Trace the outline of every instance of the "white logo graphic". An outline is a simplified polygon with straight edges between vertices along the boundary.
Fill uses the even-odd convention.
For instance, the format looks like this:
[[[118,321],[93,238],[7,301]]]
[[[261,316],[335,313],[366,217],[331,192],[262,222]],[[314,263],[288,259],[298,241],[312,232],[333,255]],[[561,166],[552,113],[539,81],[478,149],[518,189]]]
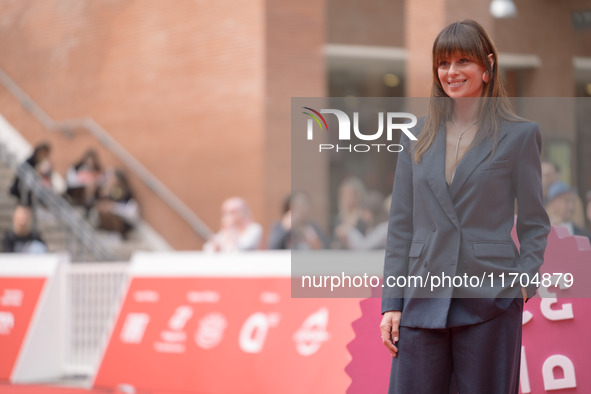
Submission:
[[[260,301],[260,302],[270,304],[275,304],[279,302],[280,300],[280,296],[277,292],[267,291],[266,291],[261,293],[259,297]]]
[[[193,303],[217,303],[220,299],[220,294],[216,291],[212,291],[204,290],[202,291],[192,291],[188,292],[186,297],[188,302]]]
[[[418,140],[409,130],[417,124],[417,119],[414,114],[403,112],[388,112],[386,115],[387,121],[386,132],[388,141],[393,140],[393,130],[401,130],[411,140]],[[327,113],[336,115],[339,125],[338,129],[339,140],[351,140],[351,124],[349,116],[344,111],[333,109],[321,109],[319,113],[323,114]],[[384,112],[378,112],[378,130],[373,134],[363,134],[359,129],[359,113],[354,111],[354,125],[353,129],[355,136],[361,140],[370,141],[379,139],[383,133],[384,127]],[[307,139],[312,141],[313,137],[312,125],[313,125],[312,119],[308,121]],[[408,119],[411,121],[407,123],[398,123],[394,122],[394,119]]]
[[[188,320],[192,317],[193,311],[191,307],[187,306],[179,306],[175,311],[173,315],[170,319],[168,325],[171,330],[182,330],[186,324]]]
[[[195,341],[198,346],[204,349],[210,349],[215,347],[222,341],[224,332],[228,324],[226,318],[220,312],[212,312],[201,318],[198,323],[198,328],[194,336]]]
[[[11,332],[14,326],[14,317],[12,313],[8,312],[0,312],[0,335],[9,335]]]
[[[159,301],[159,295],[160,294],[155,291],[149,290],[138,290],[140,291],[135,291],[133,294],[133,298],[135,302],[142,303],[155,303]]]
[[[185,342],[188,335],[183,331],[188,321],[193,315],[193,310],[191,307],[183,305],[178,307],[173,314],[173,316],[169,319],[168,326],[169,330],[163,330],[160,335],[161,341],[154,344],[155,351],[166,353],[185,353]]]
[[[260,353],[262,349],[268,333],[269,328],[277,325],[279,321],[279,314],[273,313],[265,314],[261,312],[258,312],[251,315],[244,323],[240,332],[239,341],[240,348],[247,353]]]
[[[328,130],[328,124],[325,118],[322,114],[332,114],[336,116],[338,123],[338,137],[339,141],[351,141],[351,128],[357,139],[364,141],[371,141],[376,142],[382,137],[385,127],[387,143],[393,140],[393,134],[394,130],[400,130],[411,140],[416,141],[417,139],[409,129],[413,127],[417,124],[417,120],[416,116],[410,113],[402,112],[386,112],[385,117],[383,112],[378,112],[378,131],[368,134],[362,133],[359,128],[359,112],[353,112],[353,127],[351,127],[351,121],[349,117],[345,112],[335,109],[321,109],[319,112],[309,107],[301,107],[311,112],[302,112],[310,117],[307,121],[307,140],[314,140],[314,121],[318,124],[321,130]],[[375,150],[379,151],[400,152],[403,150],[403,146],[399,144],[373,143],[369,144],[358,144],[338,145],[323,143],[318,145],[320,151],[329,150],[355,152],[361,152],[363,153]],[[398,122],[394,119],[403,119],[406,121]]]
[[[323,342],[327,341],[330,337],[330,335],[326,330],[328,323],[328,308],[322,308],[310,315],[303,323],[299,330],[294,334],[293,339],[296,344],[296,349],[301,356],[309,356],[317,352],[320,348]]]
[[[23,295],[23,291],[19,289],[5,289],[0,299],[0,305],[7,307],[20,307],[22,303]]]
[[[150,319],[149,315],[142,313],[129,313],[127,316],[120,334],[120,339],[123,343],[136,344],[141,342],[143,338],[145,331]]]

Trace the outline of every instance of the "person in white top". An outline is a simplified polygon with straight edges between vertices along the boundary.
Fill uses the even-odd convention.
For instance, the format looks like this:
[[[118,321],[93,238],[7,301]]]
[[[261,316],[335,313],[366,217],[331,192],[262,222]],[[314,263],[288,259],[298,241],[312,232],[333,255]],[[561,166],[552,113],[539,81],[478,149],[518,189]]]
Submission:
[[[239,197],[233,197],[224,201],[222,208],[221,229],[204,244],[203,250],[208,252],[231,251],[243,251],[259,249],[263,233],[261,225],[255,222],[252,218],[251,212],[245,200]]]

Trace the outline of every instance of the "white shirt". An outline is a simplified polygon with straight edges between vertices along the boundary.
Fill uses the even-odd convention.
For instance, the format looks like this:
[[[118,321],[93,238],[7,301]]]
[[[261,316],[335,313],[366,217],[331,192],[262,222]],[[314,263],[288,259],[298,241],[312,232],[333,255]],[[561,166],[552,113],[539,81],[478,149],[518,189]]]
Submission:
[[[213,240],[205,243],[203,250],[211,252],[216,250],[216,245],[218,246],[220,251],[238,251],[254,250],[258,249],[260,245],[263,231],[261,225],[252,221],[245,229],[240,232],[236,229],[222,229],[215,235]]]

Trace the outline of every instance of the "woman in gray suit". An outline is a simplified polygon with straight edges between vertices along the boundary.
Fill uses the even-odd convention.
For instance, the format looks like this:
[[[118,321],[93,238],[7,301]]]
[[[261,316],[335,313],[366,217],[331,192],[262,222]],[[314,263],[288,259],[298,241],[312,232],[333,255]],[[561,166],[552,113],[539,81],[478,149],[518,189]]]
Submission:
[[[521,322],[523,303],[535,294],[550,225],[543,206],[540,161],[541,137],[538,124],[517,117],[511,109],[499,76],[496,49],[486,31],[475,21],[468,20],[451,24],[442,30],[433,44],[433,86],[428,115],[419,121],[412,133],[419,138],[414,142],[403,136],[404,149],[398,156],[389,223],[385,261],[381,332],[383,342],[393,356],[389,393],[518,393],[521,341]],[[407,280],[405,286],[401,278],[424,277],[426,286]],[[520,246],[518,250],[512,240],[511,232],[515,222]]]

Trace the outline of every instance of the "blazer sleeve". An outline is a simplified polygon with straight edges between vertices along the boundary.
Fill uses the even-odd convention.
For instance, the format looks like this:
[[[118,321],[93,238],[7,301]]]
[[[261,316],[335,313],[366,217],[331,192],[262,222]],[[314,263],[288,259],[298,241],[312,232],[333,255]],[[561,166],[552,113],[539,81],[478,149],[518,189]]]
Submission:
[[[526,289],[528,299],[536,294],[538,286],[531,283],[537,273],[539,281],[539,270],[543,262],[548,234],[551,228],[548,216],[543,203],[543,196],[541,178],[541,162],[540,157],[542,141],[538,123],[534,123],[533,129],[528,131],[522,145],[513,174],[513,185],[517,202],[517,215],[516,228],[520,246],[520,253],[518,266],[522,274],[528,275],[530,284]]]
[[[410,140],[403,134],[400,142],[404,148],[398,155],[393,188],[387,236],[383,279],[382,306],[382,314],[388,311],[402,311],[403,306],[404,288],[389,286],[388,278],[395,278],[399,276],[406,276],[408,272],[408,255],[413,233],[413,182]]]

